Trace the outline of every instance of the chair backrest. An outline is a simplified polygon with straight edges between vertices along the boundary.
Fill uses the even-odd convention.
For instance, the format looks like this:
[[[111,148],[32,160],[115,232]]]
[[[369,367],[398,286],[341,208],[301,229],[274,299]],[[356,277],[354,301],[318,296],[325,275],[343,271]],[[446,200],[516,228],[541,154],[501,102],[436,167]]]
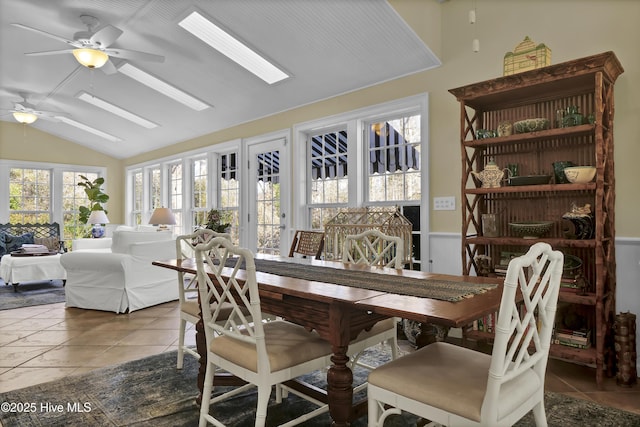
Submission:
[[[376,229],[371,229],[355,235],[346,235],[343,248],[343,262],[362,264],[373,266],[390,267],[398,269],[403,268],[404,250],[404,245],[401,237],[387,235]]]
[[[197,277],[207,348],[211,348],[212,342],[218,337],[226,336],[255,346],[258,359],[258,371],[263,372],[270,372],[270,365],[268,361],[256,275],[256,269],[253,254],[250,250],[234,246],[232,242],[222,237],[217,237],[196,246]],[[232,305],[231,313],[227,315],[221,311],[225,302]]]
[[[495,330],[495,338],[486,392],[482,410],[482,414],[497,414],[499,405],[498,398],[501,386],[511,380],[531,370],[539,377],[540,389],[536,392],[543,392],[545,375],[555,316],[564,261],[563,252],[553,250],[549,244],[540,242],[531,246],[526,254],[512,259],[509,263],[505,279],[502,297]],[[524,300],[521,304],[517,303],[519,292]]]
[[[297,255],[300,255],[304,257],[314,257],[317,259],[321,259],[322,252],[324,248],[324,244],[325,236],[324,232],[316,231],[296,230],[290,249],[289,257],[293,257]]]
[[[181,260],[187,259],[195,257],[195,248],[198,244],[207,242],[213,238],[218,237],[222,237],[230,240],[231,236],[227,233],[218,233],[209,229],[199,229],[192,234],[176,236],[176,259]],[[179,296],[180,302],[184,302],[188,294],[197,294],[197,281],[195,275],[190,274],[180,271],[178,274],[178,280]]]

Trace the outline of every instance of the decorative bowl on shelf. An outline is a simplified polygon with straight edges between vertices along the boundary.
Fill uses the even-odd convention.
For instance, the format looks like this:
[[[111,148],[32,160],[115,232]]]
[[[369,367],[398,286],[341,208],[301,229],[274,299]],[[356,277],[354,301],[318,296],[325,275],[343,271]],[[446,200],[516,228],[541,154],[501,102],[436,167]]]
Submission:
[[[515,133],[523,133],[539,131],[544,130],[549,128],[549,120],[545,118],[533,118],[529,119],[526,119],[514,122],[513,125],[513,129]]]
[[[596,168],[593,166],[573,166],[564,168],[564,172],[568,180],[572,183],[582,184],[587,183],[592,181],[595,176],[596,172]]]
[[[510,222],[509,225],[512,233],[520,237],[527,239],[536,239],[541,237],[550,231],[554,223],[553,221],[530,221],[528,222]]]

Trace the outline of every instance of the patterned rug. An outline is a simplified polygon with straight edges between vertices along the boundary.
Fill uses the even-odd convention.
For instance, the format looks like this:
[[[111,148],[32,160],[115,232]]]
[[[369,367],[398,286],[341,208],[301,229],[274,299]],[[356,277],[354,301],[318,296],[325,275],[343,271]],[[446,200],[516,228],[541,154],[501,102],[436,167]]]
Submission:
[[[65,291],[61,280],[46,281],[38,282],[28,282],[21,284],[17,287],[17,292],[14,292],[14,287],[10,285],[6,285],[4,281],[0,280],[0,310],[6,310],[24,307],[65,302]]]
[[[186,356],[183,370],[179,371],[175,369],[176,352],[168,352],[163,354],[47,383],[0,394],[0,401],[14,404],[13,409],[20,403],[23,410],[0,410],[0,421],[4,427],[46,426],[50,427],[77,426],[187,427],[197,425],[198,409],[194,400],[196,396],[197,363],[194,358]],[[640,426],[640,416],[630,413],[553,393],[546,393],[545,402],[549,426],[567,427],[572,426],[625,427]],[[240,427],[253,427],[256,396],[254,390],[236,396],[232,399],[217,405],[214,412],[227,426]],[[268,411],[267,426],[274,426],[312,409],[313,405],[291,395],[279,405],[271,398]],[[406,414],[388,418],[385,427],[401,427],[416,426],[416,417]],[[388,350],[369,350],[365,356],[368,363],[388,360]],[[301,424],[308,427],[327,426],[330,422],[328,413]],[[305,377],[307,381],[322,387],[327,373],[320,371]],[[361,383],[366,377],[366,371],[357,368],[354,373],[354,383]],[[515,425],[525,427],[534,425],[533,416],[529,414]],[[355,427],[366,427],[366,416],[353,423]],[[224,391],[227,387],[220,387],[216,393]]]

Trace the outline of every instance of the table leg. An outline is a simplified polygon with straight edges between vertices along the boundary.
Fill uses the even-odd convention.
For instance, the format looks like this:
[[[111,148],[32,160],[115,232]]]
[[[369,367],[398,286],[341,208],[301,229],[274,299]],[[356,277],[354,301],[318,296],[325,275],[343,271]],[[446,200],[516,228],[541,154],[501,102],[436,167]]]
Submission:
[[[199,406],[202,401],[202,394],[207,364],[207,355],[206,340],[202,318],[200,315],[200,320],[196,323],[195,327],[196,331],[196,347],[197,351],[200,356],[199,363],[199,367],[197,379],[197,384],[199,392],[197,399],[196,397],[196,402]]]
[[[336,427],[349,426],[350,424],[353,401],[353,374],[348,364],[350,359],[347,355],[347,351],[350,340],[350,319],[348,307],[343,307],[339,304],[332,304],[329,309],[329,322],[330,326],[329,330],[332,331],[330,340],[332,347],[333,354],[331,358],[332,365],[327,372],[327,392],[329,411],[332,421],[332,426]]]

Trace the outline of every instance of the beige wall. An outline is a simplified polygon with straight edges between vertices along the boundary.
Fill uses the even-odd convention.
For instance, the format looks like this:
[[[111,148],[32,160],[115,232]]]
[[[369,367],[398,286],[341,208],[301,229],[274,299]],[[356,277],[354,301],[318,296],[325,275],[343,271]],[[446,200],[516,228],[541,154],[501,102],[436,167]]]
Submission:
[[[434,0],[389,0],[396,9],[443,61],[442,67],[241,125],[125,160],[126,166],[233,139],[253,136],[285,128],[291,128],[294,124],[424,92],[430,93],[430,189],[432,197],[455,195],[459,203],[460,191],[460,148],[458,144],[459,109],[457,102],[447,89],[501,76],[504,52],[511,51],[526,35],[538,43],[544,43],[552,49],[552,64],[612,50],[616,53],[625,70],[616,83],[615,150],[616,174],[616,227],[618,236],[640,237],[636,217],[640,207],[635,166],[640,156],[636,121],[640,114],[640,57],[637,53],[637,42],[640,38],[640,26],[635,22],[640,15],[640,0],[453,0],[440,4]],[[458,205],[458,212],[440,211],[431,213],[431,230],[438,232],[460,232],[460,213]],[[40,150],[17,149],[11,151],[14,158],[34,160],[30,155]],[[120,170],[117,162],[111,159],[114,164],[109,171],[110,184],[122,186],[122,178],[117,180],[111,171]],[[80,164],[86,164],[89,156],[71,156],[79,148],[68,148],[68,162],[76,158]],[[477,8],[477,24],[468,24],[468,12],[474,3]],[[471,46],[472,38],[480,39],[480,53],[472,53]],[[110,186],[109,192],[122,198],[123,192]],[[123,203],[114,203],[112,208],[123,209]],[[41,144],[50,146],[45,137]]]
[[[105,192],[111,197],[106,207],[109,212],[109,218],[112,223],[124,223],[123,208],[124,171],[122,161],[74,143],[61,139],[32,127],[17,123],[0,121],[0,159],[7,160],[16,160],[75,165],[99,166],[107,168],[107,175],[104,188]]]

